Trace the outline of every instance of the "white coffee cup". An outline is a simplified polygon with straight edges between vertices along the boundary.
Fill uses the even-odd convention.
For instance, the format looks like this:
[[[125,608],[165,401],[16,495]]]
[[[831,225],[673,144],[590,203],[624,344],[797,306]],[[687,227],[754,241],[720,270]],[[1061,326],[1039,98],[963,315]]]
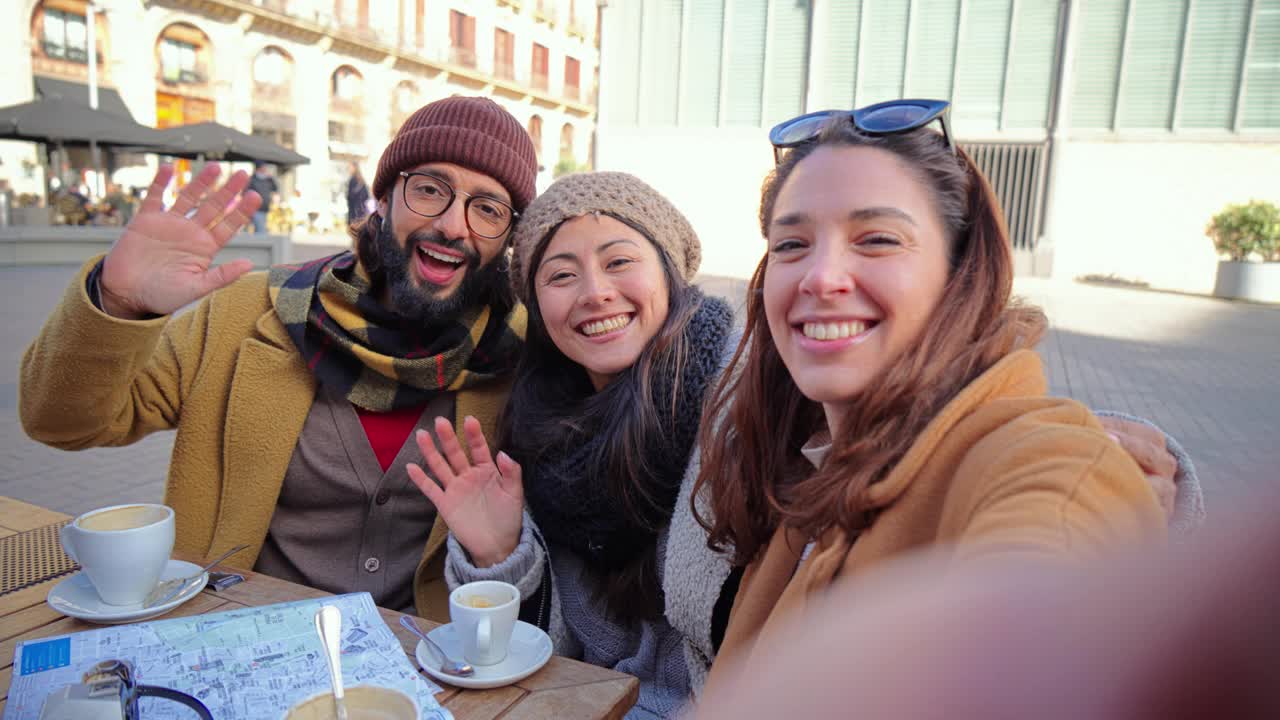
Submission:
[[[418,720],[420,713],[416,701],[395,689],[375,686],[361,685],[344,689],[344,704],[349,720]],[[301,702],[289,710],[284,720],[332,720],[336,714],[332,692],[326,692]]]
[[[175,535],[173,510],[165,505],[135,503],[102,508],[87,512],[61,529],[61,543],[68,555],[81,566],[103,602],[110,605],[139,605],[156,585],[171,555]]]
[[[449,601],[451,622],[460,640],[464,657],[472,665],[492,665],[502,662],[506,658],[513,629],[518,617],[521,595],[516,587],[508,583],[496,581],[479,581],[466,584],[456,589],[450,594]]]

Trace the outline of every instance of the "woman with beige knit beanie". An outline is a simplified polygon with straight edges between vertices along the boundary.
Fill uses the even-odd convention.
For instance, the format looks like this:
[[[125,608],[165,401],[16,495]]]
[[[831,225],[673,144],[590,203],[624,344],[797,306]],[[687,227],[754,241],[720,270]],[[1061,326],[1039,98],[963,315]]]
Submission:
[[[447,462],[428,437],[418,442],[437,485],[416,465],[409,472],[451,527],[446,573],[451,585],[480,580],[502,580],[518,586],[524,599],[520,618],[549,631],[558,653],[634,675],[641,681],[639,699],[627,718],[667,717],[677,711],[701,683],[713,654],[712,627],[724,628],[734,588],[720,597],[731,572],[726,556],[711,552],[691,513],[689,493],[698,468],[696,443],[704,397],[715,386],[738,344],[729,304],[703,294],[691,284],[701,258],[700,242],[686,218],[663,196],[634,176],[615,171],[564,176],[528,206],[515,233],[509,274],[515,293],[529,309],[527,345],[501,427],[495,461],[477,424],[464,425],[471,463],[447,424],[436,425]]]

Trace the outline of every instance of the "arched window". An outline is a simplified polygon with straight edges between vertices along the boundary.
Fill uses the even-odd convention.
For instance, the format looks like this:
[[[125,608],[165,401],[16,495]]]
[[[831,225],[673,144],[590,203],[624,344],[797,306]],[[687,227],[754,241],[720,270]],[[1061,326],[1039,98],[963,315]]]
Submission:
[[[416,85],[411,80],[404,80],[397,84],[392,95],[391,119],[392,118],[391,130],[393,135],[408,117],[421,106],[420,96]]]
[[[293,71],[292,66],[293,62],[291,57],[280,48],[273,46],[267,46],[260,51],[253,61],[253,76],[255,83],[264,85],[277,86],[291,83]]]
[[[344,65],[336,69],[331,78],[331,99],[338,103],[357,103],[363,95],[363,76],[352,67]]]
[[[156,45],[156,55],[159,80],[166,85],[207,85],[211,79],[209,72],[211,51],[211,44],[207,35],[192,25],[185,23],[175,23],[166,27],[161,33]]]
[[[279,47],[266,46],[253,59],[252,70],[255,106],[263,106],[275,110],[292,112],[292,91],[294,71],[293,61],[290,55]]]
[[[363,97],[364,85],[364,78],[356,69],[348,65],[344,65],[337,68],[331,76],[331,88],[329,122],[330,151],[332,155],[344,155],[363,156],[365,138]]]
[[[541,117],[537,115],[533,115],[530,119],[528,125],[528,132],[534,146],[536,156],[540,161],[542,152],[542,121]]]
[[[560,135],[560,160],[567,160],[572,161],[574,158],[574,152],[573,148],[574,140],[574,131],[573,126],[569,123],[565,123],[562,127]]]
[[[41,0],[32,14],[30,31],[33,66],[32,70],[37,74],[57,75],[78,78],[86,76],[89,52],[87,16],[88,12],[88,0]],[[108,69],[104,61],[107,49],[107,14],[100,12],[96,15],[97,61],[100,73]]]

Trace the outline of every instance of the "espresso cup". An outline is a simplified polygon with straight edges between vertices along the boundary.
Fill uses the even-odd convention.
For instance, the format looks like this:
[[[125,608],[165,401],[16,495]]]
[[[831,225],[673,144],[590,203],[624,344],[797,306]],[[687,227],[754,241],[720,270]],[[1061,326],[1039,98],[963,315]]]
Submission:
[[[61,528],[61,544],[69,556],[80,565],[103,602],[109,605],[139,605],[157,583],[171,555],[175,537],[173,509],[157,504],[127,504],[89,511]]]
[[[344,705],[347,711],[348,720],[418,720],[419,710],[415,701],[397,690],[375,686],[362,685],[344,689]],[[303,701],[289,710],[284,720],[336,720],[335,706],[332,692],[326,692]]]
[[[507,656],[511,636],[519,613],[520,595],[516,587],[507,583],[496,581],[479,581],[466,584],[454,590],[449,597],[450,617],[461,644],[464,657],[472,666],[492,665],[502,662]]]

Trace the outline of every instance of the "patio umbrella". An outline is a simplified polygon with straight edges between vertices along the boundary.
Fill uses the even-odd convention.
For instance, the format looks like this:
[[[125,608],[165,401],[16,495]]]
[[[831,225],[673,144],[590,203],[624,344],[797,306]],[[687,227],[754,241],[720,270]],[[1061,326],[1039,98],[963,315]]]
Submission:
[[[94,109],[85,104],[57,98],[46,98],[17,105],[0,108],[0,139],[28,141],[59,145],[86,145],[92,143],[106,147],[134,146],[140,152],[156,152],[158,146],[164,147],[167,143],[159,131],[109,112]]]
[[[99,172],[98,149],[102,147],[129,147],[138,152],[168,151],[165,140],[157,130],[111,112],[93,108],[84,103],[67,100],[59,96],[48,96],[30,102],[0,108],[0,139],[31,141],[53,146],[61,153],[65,153],[64,147],[88,145],[92,149],[94,172]]]
[[[176,126],[157,131],[169,149],[158,152],[176,157],[223,161],[239,161],[260,162],[290,166],[310,163],[308,158],[278,144],[263,138],[247,134],[214,122]]]

